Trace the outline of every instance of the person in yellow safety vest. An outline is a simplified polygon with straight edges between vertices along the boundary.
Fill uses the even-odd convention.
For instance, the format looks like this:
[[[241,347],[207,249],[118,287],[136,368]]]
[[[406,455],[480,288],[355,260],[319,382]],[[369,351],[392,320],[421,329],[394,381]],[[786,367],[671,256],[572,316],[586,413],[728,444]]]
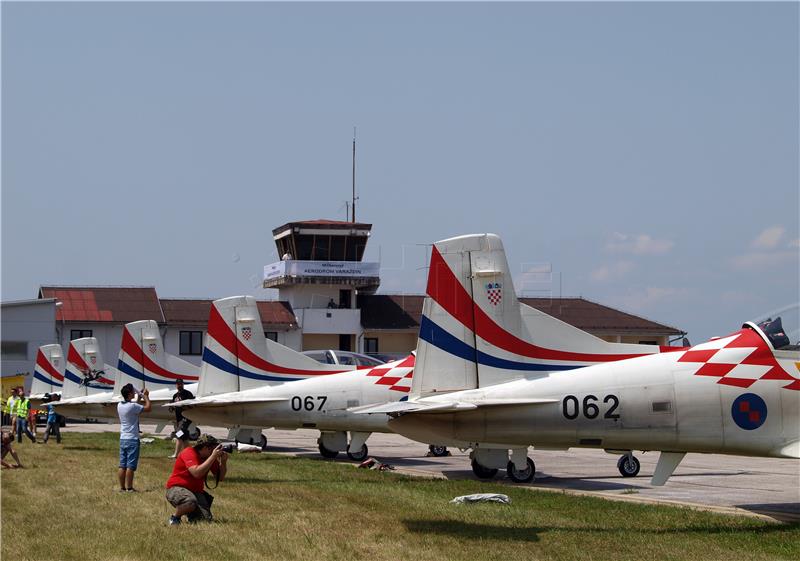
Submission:
[[[4,410],[6,417],[7,422],[11,427],[11,432],[12,438],[15,434],[16,416],[16,404],[18,392],[17,388],[12,388],[11,394],[6,402]]]
[[[37,442],[36,441],[35,437],[30,431],[28,427],[28,417],[30,409],[30,403],[29,398],[25,397],[24,390],[21,389],[19,393],[19,398],[16,405],[17,413],[17,435],[18,443],[22,443],[22,437],[23,431],[33,443]]]

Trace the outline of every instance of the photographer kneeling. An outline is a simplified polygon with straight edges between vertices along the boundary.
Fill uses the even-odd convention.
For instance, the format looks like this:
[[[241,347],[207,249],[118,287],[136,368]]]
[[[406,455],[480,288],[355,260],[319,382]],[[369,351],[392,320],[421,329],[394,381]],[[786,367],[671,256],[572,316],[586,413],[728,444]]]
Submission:
[[[194,522],[203,519],[208,521],[212,520],[211,505],[213,498],[210,494],[204,491],[204,484],[209,470],[217,476],[219,481],[223,480],[227,471],[226,466],[228,455],[215,437],[207,434],[201,436],[193,447],[189,447],[180,452],[176,459],[172,473],[167,482],[166,498],[175,508],[175,514],[169,517],[169,525],[181,524],[181,516],[186,515],[189,522]]]

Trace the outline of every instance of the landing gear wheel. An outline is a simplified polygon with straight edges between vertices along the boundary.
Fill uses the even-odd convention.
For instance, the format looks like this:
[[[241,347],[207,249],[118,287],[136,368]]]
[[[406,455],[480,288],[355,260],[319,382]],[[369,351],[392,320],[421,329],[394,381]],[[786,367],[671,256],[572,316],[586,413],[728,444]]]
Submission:
[[[472,469],[474,474],[480,479],[490,479],[494,477],[497,473],[499,469],[491,468],[487,468],[478,463],[474,458],[471,463]]]
[[[617,465],[619,471],[623,477],[634,477],[640,472],[640,462],[635,456],[625,454],[618,460]]]
[[[363,444],[360,450],[356,453],[351,453],[349,450],[347,453],[348,458],[354,461],[361,462],[367,459],[368,455],[368,448],[366,444]]]
[[[321,438],[318,441],[318,448],[321,455],[325,458],[332,459],[337,457],[339,452],[337,451],[331,450],[325,447],[322,443]]]
[[[267,438],[265,435],[261,434],[260,436],[259,445],[262,451],[266,450],[268,442]]]
[[[448,455],[448,450],[446,446],[440,445],[429,445],[429,450],[432,456],[437,457],[443,457]]]
[[[526,458],[527,466],[525,470],[517,470],[514,466],[513,462],[509,461],[507,468],[507,475],[514,483],[527,483],[533,480],[535,476],[535,464],[531,458]]]

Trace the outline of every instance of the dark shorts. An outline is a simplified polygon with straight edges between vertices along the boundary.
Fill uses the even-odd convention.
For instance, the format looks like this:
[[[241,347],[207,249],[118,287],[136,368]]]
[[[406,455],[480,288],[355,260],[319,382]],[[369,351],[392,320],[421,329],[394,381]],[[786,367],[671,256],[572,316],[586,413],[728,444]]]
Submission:
[[[206,493],[196,493],[186,488],[178,486],[167,488],[166,494],[166,498],[171,505],[177,508],[186,505],[194,505],[195,510],[188,515],[189,521],[203,519],[209,521],[213,519],[210,508],[211,507]]]
[[[187,442],[189,441],[189,427],[191,423],[188,419],[182,418],[180,420],[176,421],[175,426],[176,428],[175,433],[175,437],[182,441]],[[180,432],[180,436],[178,435]]]

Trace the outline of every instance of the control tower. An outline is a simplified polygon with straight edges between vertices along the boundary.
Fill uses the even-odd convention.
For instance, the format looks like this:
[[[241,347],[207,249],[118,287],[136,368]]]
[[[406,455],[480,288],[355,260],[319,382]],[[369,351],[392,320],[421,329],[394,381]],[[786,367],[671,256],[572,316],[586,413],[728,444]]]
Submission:
[[[302,350],[323,349],[357,350],[359,339],[363,332],[359,310],[356,306],[356,294],[374,294],[380,283],[378,262],[361,261],[371,232],[372,224],[325,220],[312,220],[287,223],[273,230],[273,237],[281,260],[265,266],[263,287],[279,289],[279,300],[288,301],[294,310],[303,334]]]

